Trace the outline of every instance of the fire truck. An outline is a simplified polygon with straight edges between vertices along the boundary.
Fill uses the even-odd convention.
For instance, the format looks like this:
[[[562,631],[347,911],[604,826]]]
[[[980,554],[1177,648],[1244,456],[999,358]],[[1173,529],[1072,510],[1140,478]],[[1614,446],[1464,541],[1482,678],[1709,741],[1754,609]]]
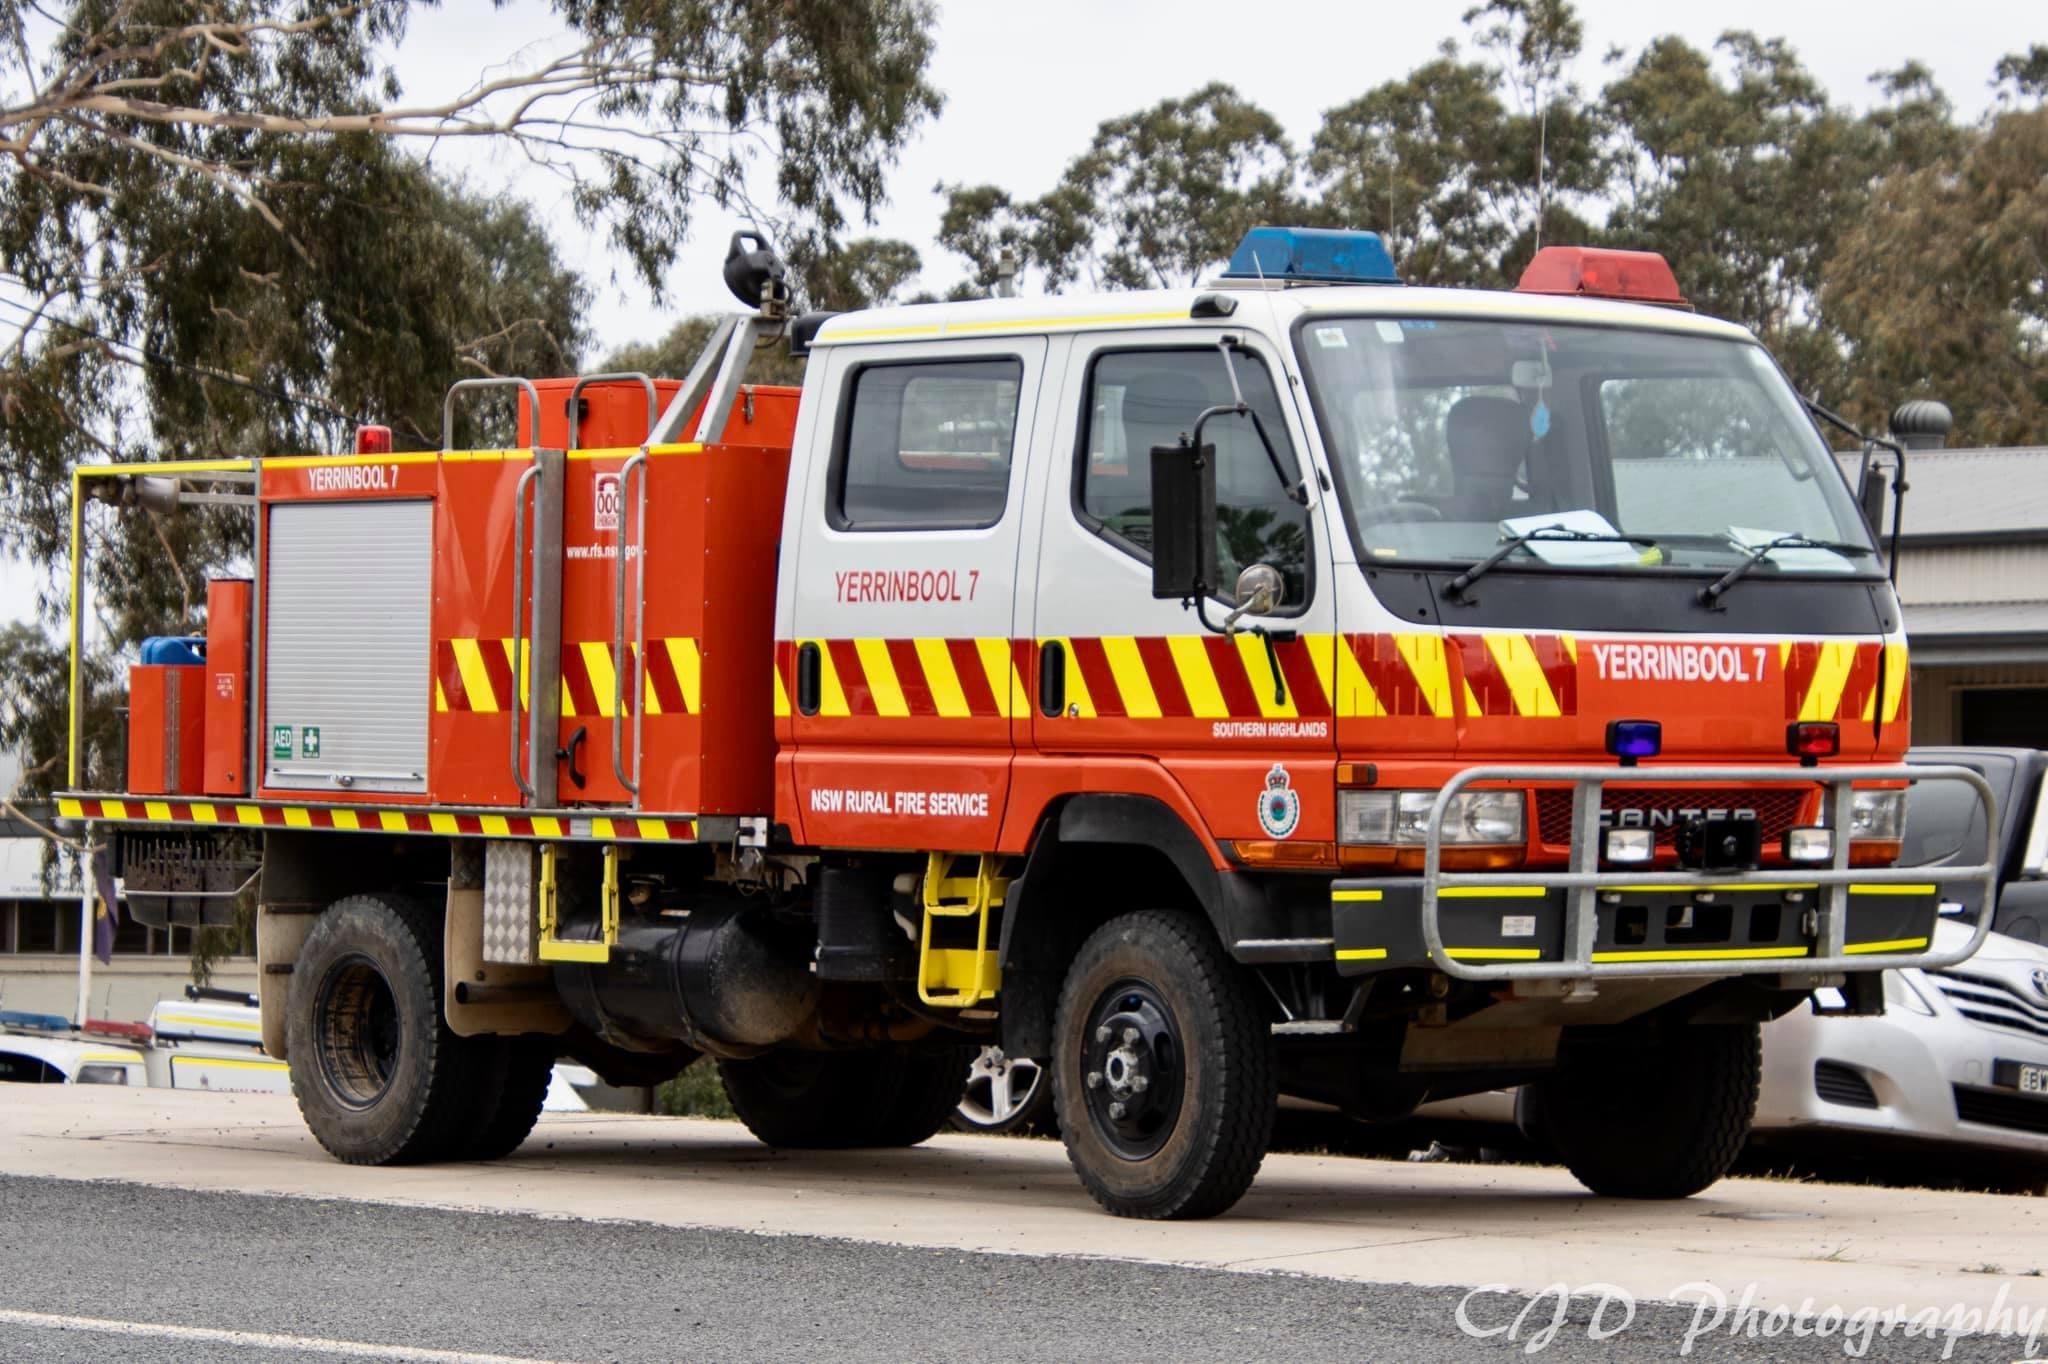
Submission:
[[[1661,257],[1545,247],[1512,292],[1407,287],[1373,233],[1259,227],[1206,288],[794,313],[784,266],[757,235],[735,236],[724,276],[741,303],[687,375],[465,380],[447,395],[442,449],[406,453],[370,426],[352,453],[77,468],[72,590],[83,593],[84,519],[114,505],[237,507],[253,521],[247,576],[209,583],[204,636],[152,639],[131,668],[126,780],[85,780],[76,736],[62,815],[115,840],[130,901],[163,922],[216,923],[253,897],[264,1047],[285,1060],[310,1130],[340,1160],[368,1164],[500,1158],[528,1135],[558,1055],[622,1083],[653,1082],[708,1054],[750,1130],[778,1148],[910,1146],[941,1128],[980,1046],[1040,1063],[1080,1182],[1112,1214],[1187,1219],[1227,1210],[1254,1180],[1281,1094],[1388,1121],[1430,1100],[1521,1084],[1525,1119],[1598,1194],[1685,1197],[1721,1177],[1740,1146],[1759,1085],[1758,1025],[1824,994],[1841,1012],[1881,1012],[1883,969],[1955,962],[1984,940],[1989,895],[1963,947],[1932,948],[1948,884],[1989,878],[1991,867],[1895,868],[1909,781],[1957,782],[1991,814],[1992,792],[1967,768],[1901,766],[1909,728],[1906,636],[1874,522],[1903,491],[1903,446],[1868,437],[1854,490],[1807,403],[1747,331],[1694,314]],[[457,416],[494,392],[517,401],[509,445],[454,449]],[[771,342],[805,358],[802,389],[748,383],[749,358]]]

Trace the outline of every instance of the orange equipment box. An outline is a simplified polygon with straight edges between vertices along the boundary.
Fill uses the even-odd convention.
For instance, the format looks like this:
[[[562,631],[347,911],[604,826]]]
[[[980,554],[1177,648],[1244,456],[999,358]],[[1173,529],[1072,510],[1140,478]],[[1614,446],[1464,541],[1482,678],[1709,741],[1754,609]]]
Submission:
[[[253,583],[246,579],[223,580],[208,583],[208,620],[204,694],[204,793],[211,795],[246,795],[249,790],[248,698],[249,640]]]
[[[199,794],[203,783],[204,665],[190,663],[132,665],[129,670],[130,709],[128,738],[127,789],[140,794]]]
[[[577,396],[581,407],[575,444],[582,449],[630,448],[643,444],[649,433],[646,388],[636,381],[609,381],[585,385]],[[749,384],[738,395],[724,437],[725,443],[755,446],[784,446],[792,443],[800,388]],[[569,449],[568,400],[578,381],[572,377],[534,380],[540,396],[540,440],[533,441],[528,404],[519,402],[517,443],[522,446],[538,445],[544,448]],[[656,415],[672,400],[681,384],[674,379],[655,379]],[[682,424],[684,437],[695,430],[702,406]]]

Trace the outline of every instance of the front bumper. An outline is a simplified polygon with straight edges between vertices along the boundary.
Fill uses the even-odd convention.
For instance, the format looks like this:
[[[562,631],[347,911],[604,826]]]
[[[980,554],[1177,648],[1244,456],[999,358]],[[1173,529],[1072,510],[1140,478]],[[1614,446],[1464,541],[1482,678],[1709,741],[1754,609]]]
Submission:
[[[1421,877],[1337,880],[1330,891],[1333,944],[1338,970],[1346,975],[1421,966],[1466,980],[1577,979],[1624,976],[1812,975],[1951,964],[1973,954],[1988,932],[1997,871],[1991,864],[1930,869],[1849,868],[1849,838],[1838,835],[1833,866],[1759,872],[1655,872],[1601,867],[1601,789],[1609,783],[1639,783],[1651,776],[1665,784],[1729,782],[1822,785],[1828,822],[1839,831],[1849,829],[1852,789],[1856,782],[1953,781],[1968,786],[1996,828],[1995,795],[1979,773],[1964,767],[1896,766],[1801,768],[1479,767],[1464,771],[1443,787],[1429,816]],[[1573,845],[1569,870],[1455,874],[1442,869],[1444,815],[1453,797],[1468,786],[1573,783]],[[1966,944],[1936,948],[1933,933],[1945,889],[1977,885],[1982,908]]]

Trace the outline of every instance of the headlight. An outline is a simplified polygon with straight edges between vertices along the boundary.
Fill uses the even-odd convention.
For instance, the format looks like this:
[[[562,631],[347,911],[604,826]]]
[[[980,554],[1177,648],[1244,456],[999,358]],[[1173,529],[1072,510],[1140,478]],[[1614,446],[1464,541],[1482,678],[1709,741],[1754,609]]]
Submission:
[[[1852,793],[1850,840],[1899,841],[1902,836],[1907,791],[1901,789],[1857,790]]]
[[[1428,815],[1438,795],[1435,791],[1413,790],[1405,791],[1343,791],[1339,793],[1339,840],[1346,845],[1421,845],[1425,844]],[[1509,790],[1462,791],[1450,800],[1443,821],[1442,842],[1446,845],[1489,845],[1522,844],[1525,840],[1525,799],[1522,792]]]

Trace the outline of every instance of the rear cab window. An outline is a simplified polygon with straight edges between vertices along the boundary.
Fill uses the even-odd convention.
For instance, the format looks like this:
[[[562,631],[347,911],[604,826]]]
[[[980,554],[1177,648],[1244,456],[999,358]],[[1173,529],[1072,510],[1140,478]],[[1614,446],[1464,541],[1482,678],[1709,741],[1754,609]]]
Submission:
[[[1006,509],[1024,366],[1016,357],[917,360],[866,364],[849,376],[827,498],[829,523],[838,530],[979,529],[996,525]]]

